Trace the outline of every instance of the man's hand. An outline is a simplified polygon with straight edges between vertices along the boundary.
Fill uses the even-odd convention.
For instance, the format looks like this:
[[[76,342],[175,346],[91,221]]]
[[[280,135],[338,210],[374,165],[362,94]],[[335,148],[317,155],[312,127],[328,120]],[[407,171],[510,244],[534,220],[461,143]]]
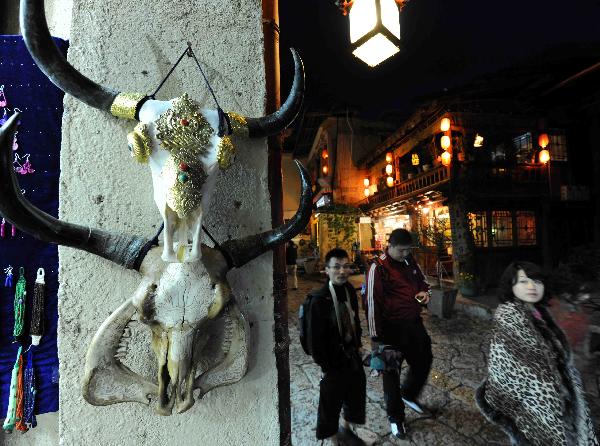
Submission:
[[[430,298],[430,296],[428,292],[426,291],[421,291],[415,295],[415,299],[421,304],[425,305],[429,302]]]

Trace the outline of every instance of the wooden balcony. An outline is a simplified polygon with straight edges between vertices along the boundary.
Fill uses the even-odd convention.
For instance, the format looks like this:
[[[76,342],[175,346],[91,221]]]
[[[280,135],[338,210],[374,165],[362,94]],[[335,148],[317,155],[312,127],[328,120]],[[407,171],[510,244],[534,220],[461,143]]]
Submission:
[[[499,166],[479,165],[473,164],[466,170],[465,179],[473,195],[498,196],[540,196],[547,195],[549,191],[549,172],[547,166],[539,165],[535,164],[531,165],[513,165]],[[558,170],[555,175],[559,174]]]
[[[444,166],[440,166],[428,171],[418,174],[414,178],[403,181],[393,187],[366,198],[357,204],[363,211],[368,211],[381,206],[397,201],[408,199],[412,197],[436,188],[450,180],[450,169]]]

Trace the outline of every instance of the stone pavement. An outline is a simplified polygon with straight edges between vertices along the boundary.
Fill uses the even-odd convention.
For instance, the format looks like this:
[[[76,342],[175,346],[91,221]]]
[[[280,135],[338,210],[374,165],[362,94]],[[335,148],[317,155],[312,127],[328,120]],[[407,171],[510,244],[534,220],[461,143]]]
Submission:
[[[440,319],[425,312],[423,316],[425,325],[432,339],[433,363],[429,380],[420,398],[425,405],[437,409],[433,417],[420,417],[410,409],[406,408],[408,437],[405,441],[390,436],[390,430],[384,407],[381,377],[369,377],[369,369],[365,369],[367,376],[367,418],[365,426],[356,431],[369,445],[425,445],[429,446],[448,445],[509,445],[507,437],[497,428],[485,420],[476,407],[474,401],[474,390],[484,377],[486,369],[491,321],[485,319],[470,317],[459,311],[450,319]],[[315,427],[321,369],[303,351],[298,339],[297,318],[298,309],[308,291],[320,285],[314,278],[299,277],[299,289],[288,291],[289,310],[292,429],[292,439],[295,446],[319,445],[315,437]],[[593,364],[580,365],[592,410],[596,417],[600,414],[600,399],[598,395],[600,360],[594,357]],[[367,334],[364,316],[361,310],[363,333]],[[368,348],[368,337],[364,336],[363,345]],[[356,277],[353,283],[360,283],[360,277]]]

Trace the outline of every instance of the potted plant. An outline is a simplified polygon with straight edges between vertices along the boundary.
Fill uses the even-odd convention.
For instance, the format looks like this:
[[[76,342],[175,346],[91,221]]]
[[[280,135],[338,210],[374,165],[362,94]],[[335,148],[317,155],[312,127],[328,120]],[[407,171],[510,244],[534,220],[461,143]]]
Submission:
[[[435,217],[428,226],[423,227],[417,232],[418,238],[417,243],[422,250],[434,253],[436,260],[436,269],[435,273],[436,281],[431,288],[431,299],[428,308],[431,313],[439,317],[450,318],[456,301],[457,289],[444,286],[443,279],[445,271],[441,260],[443,256],[447,256],[447,248],[450,244],[451,240],[448,228],[449,219],[439,219]],[[428,246],[422,245],[421,240],[427,242]]]
[[[475,275],[466,271],[461,271],[458,275],[458,289],[463,296],[475,296],[477,292]]]

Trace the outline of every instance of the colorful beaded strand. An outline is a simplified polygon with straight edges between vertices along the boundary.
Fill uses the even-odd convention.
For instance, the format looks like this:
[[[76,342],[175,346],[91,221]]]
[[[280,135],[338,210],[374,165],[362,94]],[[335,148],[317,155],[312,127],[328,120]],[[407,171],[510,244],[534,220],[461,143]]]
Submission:
[[[44,308],[45,272],[43,268],[39,268],[34,286],[34,294],[31,313],[30,335],[32,339],[31,343],[35,346],[39,345],[42,336],[44,331]]]
[[[22,347],[20,346],[18,350],[17,358],[14,365],[11,376],[11,380],[9,396],[9,401],[7,411],[7,415],[3,425],[3,430],[8,433],[10,433],[13,431],[15,424],[16,409],[17,403],[16,399],[17,391],[17,386],[19,367],[19,362],[21,355]]]
[[[35,397],[37,392],[36,387],[36,383],[33,365],[33,352],[31,348],[27,354],[27,362],[24,373],[24,392],[25,396],[24,409],[24,422],[28,428],[34,428],[37,426],[37,422],[34,411],[35,401]]]
[[[14,313],[15,317],[13,335],[15,339],[21,335],[23,331],[24,319],[25,314],[26,292],[26,283],[24,275],[24,268],[20,266],[19,271],[19,278],[16,285],[14,303]]]

